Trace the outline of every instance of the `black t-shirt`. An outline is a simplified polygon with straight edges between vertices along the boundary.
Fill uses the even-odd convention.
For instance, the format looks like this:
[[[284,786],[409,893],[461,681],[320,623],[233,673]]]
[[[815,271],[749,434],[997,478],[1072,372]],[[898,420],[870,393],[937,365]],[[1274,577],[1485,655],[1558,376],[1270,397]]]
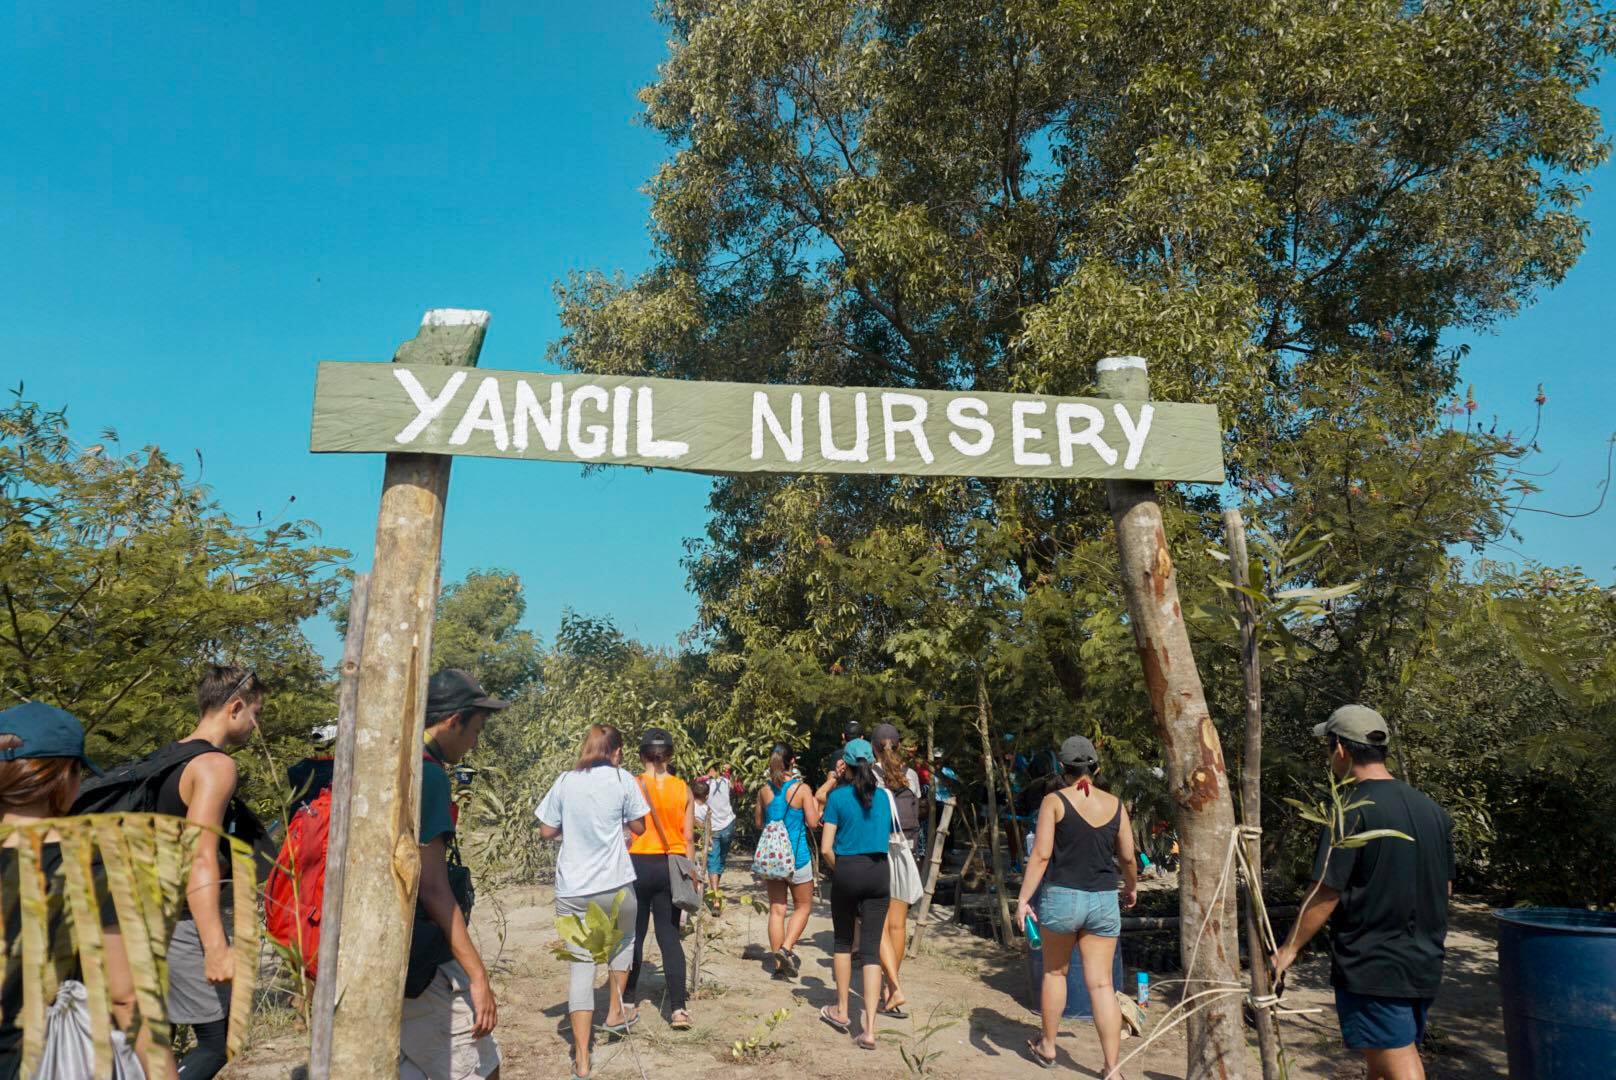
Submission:
[[[14,848],[0,848],[0,906],[3,910],[6,946],[3,981],[0,985],[0,1080],[15,1080],[20,1073],[22,1046],[21,1012],[24,999],[18,850]],[[62,858],[59,844],[51,842],[42,844],[40,865],[46,881],[47,929],[47,954],[55,965],[57,978],[79,978],[79,964],[68,926],[71,919],[61,868]],[[105,889],[101,866],[97,864],[92,871],[103,927],[114,928],[117,924],[115,909]]]
[[[1445,948],[1449,886],[1455,874],[1451,819],[1447,812],[1425,795],[1398,779],[1361,781],[1350,790],[1347,802],[1369,801],[1347,815],[1346,835],[1377,829],[1393,829],[1413,837],[1413,842],[1393,837],[1372,840],[1361,847],[1330,851],[1328,830],[1322,832],[1312,877],[1342,894],[1330,924],[1332,933],[1332,985],[1360,994],[1398,998],[1434,998],[1440,986]]]

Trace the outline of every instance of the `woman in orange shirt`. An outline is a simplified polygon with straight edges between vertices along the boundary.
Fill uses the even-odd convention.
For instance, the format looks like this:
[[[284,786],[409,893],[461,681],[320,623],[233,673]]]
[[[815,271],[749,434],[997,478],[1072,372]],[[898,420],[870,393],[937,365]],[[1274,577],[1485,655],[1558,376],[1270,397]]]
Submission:
[[[688,784],[668,771],[674,747],[671,735],[661,728],[650,728],[642,735],[639,750],[643,768],[639,783],[651,810],[645,831],[633,838],[628,850],[636,873],[635,891],[638,904],[633,961],[625,990],[625,998],[633,1001],[641,969],[648,921],[654,920],[655,932],[661,954],[672,1028],[683,1031],[692,1025],[687,1006],[686,963],[679,931],[678,913],[673,906],[667,855],[691,855],[690,837],[694,835],[694,803]]]

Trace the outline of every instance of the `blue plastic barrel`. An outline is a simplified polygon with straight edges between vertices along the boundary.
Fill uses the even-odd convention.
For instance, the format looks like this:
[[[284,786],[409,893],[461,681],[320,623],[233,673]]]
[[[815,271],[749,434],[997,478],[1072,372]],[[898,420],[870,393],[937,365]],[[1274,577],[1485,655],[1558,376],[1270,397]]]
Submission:
[[[1616,1076],[1616,913],[1572,909],[1528,908],[1494,911],[1499,927],[1499,971],[1509,1070],[1511,1080],[1551,1080]]]
[[[1093,1019],[1092,1006],[1083,973],[1081,956],[1074,944],[1067,975],[1067,996],[1065,1008],[1061,1016],[1066,1019]],[[1028,950],[1031,992],[1030,1009],[1039,1011],[1043,968],[1042,949],[1034,948]],[[1113,986],[1119,988],[1123,986],[1123,974],[1122,951],[1119,945],[1114,954],[1113,975]]]

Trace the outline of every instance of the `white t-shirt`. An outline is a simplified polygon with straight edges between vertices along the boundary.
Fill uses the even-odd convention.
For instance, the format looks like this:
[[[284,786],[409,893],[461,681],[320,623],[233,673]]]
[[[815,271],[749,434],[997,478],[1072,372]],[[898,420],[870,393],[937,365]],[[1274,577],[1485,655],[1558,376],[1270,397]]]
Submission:
[[[712,817],[712,828],[714,832],[720,832],[729,827],[737,819],[732,806],[730,779],[723,776],[708,778],[709,794],[705,807],[698,805],[697,809],[700,820],[706,821],[705,809],[710,809]]]
[[[611,891],[633,882],[636,877],[623,835],[623,825],[646,816],[651,811],[632,775],[625,771],[605,764],[581,771],[570,770],[561,774],[542,800],[535,814],[543,824],[562,829],[561,846],[556,865],[555,895],[559,897],[586,896]]]

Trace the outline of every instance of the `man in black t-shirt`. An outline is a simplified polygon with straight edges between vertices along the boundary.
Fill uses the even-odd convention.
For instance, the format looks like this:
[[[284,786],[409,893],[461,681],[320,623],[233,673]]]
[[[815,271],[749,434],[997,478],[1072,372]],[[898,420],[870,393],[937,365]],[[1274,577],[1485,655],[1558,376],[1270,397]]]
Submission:
[[[1440,987],[1454,864],[1451,816],[1428,797],[1391,775],[1385,765],[1389,737],[1386,723],[1377,712],[1360,704],[1338,708],[1314,733],[1327,739],[1331,768],[1337,777],[1353,777],[1348,803],[1364,803],[1346,815],[1345,838],[1377,830],[1395,831],[1353,847],[1332,847],[1330,830],[1323,830],[1313,872],[1313,882],[1288,942],[1277,951],[1276,978],[1293,964],[1299,951],[1328,920],[1332,929],[1331,974],[1344,1045],[1363,1054],[1370,1080],[1424,1080],[1418,1047],[1424,1033],[1427,1012]]]

